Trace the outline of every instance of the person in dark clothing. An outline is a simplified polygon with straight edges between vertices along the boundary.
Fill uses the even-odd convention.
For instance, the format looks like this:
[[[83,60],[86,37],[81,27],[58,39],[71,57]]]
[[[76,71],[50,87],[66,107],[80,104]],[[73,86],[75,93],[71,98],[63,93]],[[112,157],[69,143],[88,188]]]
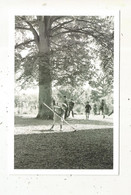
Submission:
[[[52,106],[54,107],[56,104],[56,102],[54,98],[52,98]]]
[[[53,101],[53,106],[57,105],[56,104],[55,100],[53,98],[52,103]]]
[[[68,115],[69,117],[71,112],[72,113],[72,117],[74,117],[74,111],[73,113],[74,103],[72,98],[68,105]]]
[[[65,104],[63,104],[65,107],[65,112],[64,119],[66,119],[68,115],[68,103],[65,95],[64,98],[63,103]]]
[[[105,102],[103,98],[100,105],[100,110],[102,113],[104,119],[105,117]]]
[[[91,107],[89,103],[90,102],[87,102],[85,108],[86,119],[89,119],[90,111],[91,111]]]
[[[97,105],[95,104],[93,106],[93,110],[95,116],[97,113]]]

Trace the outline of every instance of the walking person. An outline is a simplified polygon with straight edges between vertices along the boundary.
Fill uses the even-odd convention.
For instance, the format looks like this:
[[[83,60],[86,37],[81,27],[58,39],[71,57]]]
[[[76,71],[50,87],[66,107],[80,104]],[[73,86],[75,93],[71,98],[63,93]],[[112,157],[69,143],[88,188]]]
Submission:
[[[97,113],[97,105],[95,104],[93,106],[93,110],[95,116]]]
[[[104,119],[105,117],[105,102],[103,98],[100,105],[100,110],[102,113]]]
[[[86,119],[89,119],[90,111],[91,111],[91,107],[88,101],[87,102],[85,108]]]
[[[68,115],[68,104],[66,96],[64,96],[63,104],[65,111],[64,119],[66,119]]]
[[[69,117],[71,112],[72,116],[73,118],[74,116],[74,111],[73,113],[74,103],[72,98],[68,105],[68,115]]]

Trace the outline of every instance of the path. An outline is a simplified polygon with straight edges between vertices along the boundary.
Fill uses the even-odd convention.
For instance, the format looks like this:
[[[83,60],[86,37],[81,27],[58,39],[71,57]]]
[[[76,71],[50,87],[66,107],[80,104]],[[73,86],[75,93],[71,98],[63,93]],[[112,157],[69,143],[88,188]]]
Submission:
[[[49,131],[50,128],[53,121],[51,120],[45,120],[35,119],[35,116],[31,115],[24,115],[22,116],[16,116],[15,119],[15,132],[14,130],[15,135],[22,134],[31,134],[46,133],[50,133],[59,132],[59,125],[56,125],[54,129],[54,131]],[[69,123],[77,130],[87,130],[104,129],[113,128],[113,117],[111,116],[106,116],[106,118],[104,119],[99,115],[96,116],[92,115],[90,116],[90,120],[85,120],[85,116],[83,115],[75,115],[74,119],[73,117],[72,119],[71,117],[67,119],[68,123]],[[66,124],[64,124],[63,131],[66,132],[73,131],[73,129],[69,126]]]

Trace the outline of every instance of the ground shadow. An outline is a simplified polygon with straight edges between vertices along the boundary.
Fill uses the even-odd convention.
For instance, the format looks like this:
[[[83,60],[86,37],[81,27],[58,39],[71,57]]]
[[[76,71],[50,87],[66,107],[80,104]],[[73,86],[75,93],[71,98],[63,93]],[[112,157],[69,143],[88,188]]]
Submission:
[[[20,116],[15,116],[14,123],[15,121],[15,126],[19,127],[28,126],[34,126],[45,125],[49,125],[49,123],[52,124],[53,120],[46,120],[38,119],[34,117],[35,118],[30,117]]]
[[[70,124],[83,124],[96,125],[105,125],[112,126],[113,124],[113,123],[108,121],[104,121],[104,119],[100,120],[91,120],[77,119],[71,119],[73,120],[69,120]]]
[[[15,125],[16,127],[31,126],[46,125],[51,125],[53,122],[53,120],[44,120],[35,118],[18,116],[15,116]],[[104,120],[105,119],[99,120],[91,120],[77,119],[73,118],[75,119],[67,119],[67,122],[70,124],[81,124],[96,125],[96,126],[103,125],[112,126],[113,124],[112,122]]]
[[[37,134],[19,135],[15,135],[14,144],[15,147],[14,166],[15,169],[112,169],[113,167],[113,129],[103,129],[99,130],[83,131],[71,132],[49,133]]]

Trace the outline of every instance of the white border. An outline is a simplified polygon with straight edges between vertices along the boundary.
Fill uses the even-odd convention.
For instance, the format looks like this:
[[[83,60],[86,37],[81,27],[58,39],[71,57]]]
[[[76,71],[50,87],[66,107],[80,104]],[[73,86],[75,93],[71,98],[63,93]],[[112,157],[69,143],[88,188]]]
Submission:
[[[48,9],[44,7],[43,8],[43,9],[28,10],[24,9],[19,9],[9,10],[8,15],[9,13],[9,74],[9,81],[11,94],[10,98],[9,123],[10,128],[9,135],[9,147],[10,145],[8,152],[8,168],[9,174],[26,174],[47,175],[104,175],[118,175],[119,169],[118,162],[119,164],[119,108],[119,11],[105,10],[92,10],[94,11],[88,10],[79,10],[79,11],[74,9],[68,10],[54,10],[53,8]],[[14,45],[15,41],[14,36],[14,19],[15,15],[95,15],[107,15],[114,16],[114,24],[115,22],[114,29],[114,110],[115,108],[114,115],[114,124],[113,143],[114,141],[113,148],[113,155],[114,153],[113,164],[114,168],[110,170],[99,170],[101,169],[95,170],[92,169],[88,170],[81,170],[75,169],[77,170],[67,169],[69,170],[61,169],[55,169],[57,170],[52,169],[48,170],[42,169],[14,169]]]

